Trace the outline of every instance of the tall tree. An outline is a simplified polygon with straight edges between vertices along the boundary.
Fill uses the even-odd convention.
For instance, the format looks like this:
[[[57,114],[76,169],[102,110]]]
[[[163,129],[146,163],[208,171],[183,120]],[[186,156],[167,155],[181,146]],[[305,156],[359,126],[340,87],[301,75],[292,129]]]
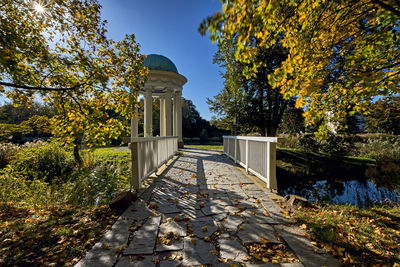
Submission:
[[[336,1],[314,0],[223,0],[223,10],[204,20],[200,27],[201,33],[209,32],[212,41],[234,35],[238,37],[236,43],[238,51],[236,55],[241,62],[250,63],[244,73],[249,76],[254,76],[257,72],[258,67],[265,64],[256,58],[260,47],[268,48],[274,46],[280,36],[284,36],[281,44],[289,50],[289,55],[282,65],[269,75],[269,79],[274,87],[280,86],[282,94],[286,97],[297,96],[296,107],[305,107],[304,114],[308,123],[313,124],[330,115],[330,119],[323,120],[325,126],[334,121],[339,125],[346,117],[346,113],[365,112],[372,97],[380,95],[385,95],[389,92],[399,92],[400,74],[400,38],[399,34],[400,24],[400,1],[368,0]],[[335,54],[343,58],[343,65],[340,77],[329,83],[330,68],[337,58]],[[319,128],[320,134],[326,134],[329,128],[324,126]],[[255,46],[253,41],[254,35],[261,41]]]
[[[30,105],[36,95],[55,107],[58,112],[51,120],[55,136],[64,142],[74,144],[74,152],[77,162],[81,161],[79,155],[79,145],[82,140],[88,145],[105,144],[121,134],[127,134],[129,129],[128,119],[133,113],[137,101],[135,95],[145,80],[146,70],[142,65],[143,57],[139,52],[139,45],[135,42],[134,35],[127,35],[123,41],[115,42],[106,37],[106,22],[101,20],[100,13],[101,7],[96,0],[60,0],[48,1],[0,0],[0,92],[13,100],[15,104]],[[117,112],[123,120],[116,119],[109,111]]]
[[[233,39],[226,38],[220,41],[218,45],[218,52],[214,55],[213,64],[219,64],[226,71],[220,75],[224,78],[224,87],[219,94],[215,95],[213,99],[207,97],[207,103],[211,111],[223,118],[224,123],[228,123],[232,135],[237,135],[239,118],[243,115],[244,105],[244,92],[242,84],[245,77],[243,77],[242,72],[244,67],[242,63],[238,62],[235,57],[236,50]]]
[[[242,73],[243,69],[248,65],[238,61],[234,56],[237,51],[234,41],[225,38],[220,40],[218,52],[214,60],[227,70],[223,74],[225,88],[221,92],[212,99],[207,100],[210,110],[235,122],[240,122],[241,126],[250,129],[255,128],[262,136],[275,136],[283,115],[288,103],[279,92],[279,89],[273,89],[268,79],[268,75],[275,71],[287,57],[287,51],[279,43],[267,49],[263,48],[259,48],[257,59],[265,63],[257,68],[257,73],[252,77],[247,78]],[[253,42],[257,43],[256,38]]]

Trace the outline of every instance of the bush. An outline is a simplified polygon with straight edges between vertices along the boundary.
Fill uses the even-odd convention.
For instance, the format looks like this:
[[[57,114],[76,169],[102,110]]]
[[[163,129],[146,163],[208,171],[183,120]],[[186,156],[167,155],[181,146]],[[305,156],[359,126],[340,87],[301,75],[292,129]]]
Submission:
[[[320,149],[320,145],[319,141],[314,135],[310,134],[304,134],[298,139],[298,143],[297,145],[299,149],[312,152],[318,152]]]
[[[287,148],[294,149],[298,148],[299,139],[301,135],[297,134],[298,135],[284,134],[280,134],[278,137],[278,144],[277,142],[278,147],[283,148]]]
[[[13,160],[9,162],[9,167],[20,174],[25,176],[29,180],[43,180],[49,183],[57,182],[60,179],[65,179],[72,172],[74,165],[73,156],[57,143],[40,142],[35,144],[27,144],[14,156]]]
[[[353,152],[354,156],[366,157],[378,160],[382,158],[387,158],[400,159],[400,138],[396,136],[381,136],[380,138],[376,138],[364,139],[364,142],[360,142],[356,144],[356,148]]]
[[[348,154],[356,148],[356,143],[360,139],[355,136],[330,135],[327,139],[322,141],[321,144],[321,152],[325,153],[332,157],[341,156],[347,155]]]
[[[20,147],[14,144],[10,143],[0,143],[0,168],[4,168],[12,159],[15,154],[17,153],[20,148]]]
[[[109,203],[117,193],[129,189],[130,170],[126,166],[126,164],[104,162],[99,164],[93,169],[89,169],[78,171],[73,174],[68,186],[68,203],[82,205],[101,205]]]
[[[64,191],[62,190],[58,190],[44,181],[42,180],[27,180],[24,175],[10,168],[9,167],[7,171],[3,170],[0,174],[0,202],[12,202],[16,203],[23,202],[31,206],[52,205],[59,201]]]

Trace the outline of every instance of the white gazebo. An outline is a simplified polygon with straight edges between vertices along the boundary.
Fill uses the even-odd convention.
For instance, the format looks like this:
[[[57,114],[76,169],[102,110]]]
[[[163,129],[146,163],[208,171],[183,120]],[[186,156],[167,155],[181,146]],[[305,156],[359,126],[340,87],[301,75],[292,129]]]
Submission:
[[[149,54],[144,61],[144,66],[150,70],[147,81],[144,86],[139,92],[144,97],[144,137],[152,137],[152,102],[153,98],[158,98],[160,101],[160,136],[178,136],[178,146],[183,148],[182,127],[182,95],[183,85],[188,81],[183,75],[179,74],[175,64],[169,59],[163,55]],[[134,138],[138,137],[138,119],[136,115],[131,122],[131,137]]]

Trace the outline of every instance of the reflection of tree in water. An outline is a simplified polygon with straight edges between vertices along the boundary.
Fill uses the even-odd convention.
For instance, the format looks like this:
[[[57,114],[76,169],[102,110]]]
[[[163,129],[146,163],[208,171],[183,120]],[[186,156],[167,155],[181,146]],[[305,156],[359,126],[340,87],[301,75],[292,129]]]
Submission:
[[[299,179],[292,184],[285,187],[280,187],[280,193],[284,195],[287,194],[293,194],[301,196],[306,198],[314,202],[329,202],[334,196],[343,194],[344,188],[345,190],[343,183],[340,181],[324,180],[318,181],[312,180],[314,181],[308,181],[304,182]]]
[[[371,206],[377,202],[396,201],[400,201],[400,190],[384,187],[365,177],[362,179],[349,179],[347,176],[345,180],[340,172],[336,172],[337,178],[336,179],[331,175],[322,179],[318,179],[315,175],[295,174],[279,168],[277,171],[278,187],[280,195],[293,194],[304,197],[313,202],[328,203],[355,204],[362,207]],[[322,174],[320,177],[324,177]]]

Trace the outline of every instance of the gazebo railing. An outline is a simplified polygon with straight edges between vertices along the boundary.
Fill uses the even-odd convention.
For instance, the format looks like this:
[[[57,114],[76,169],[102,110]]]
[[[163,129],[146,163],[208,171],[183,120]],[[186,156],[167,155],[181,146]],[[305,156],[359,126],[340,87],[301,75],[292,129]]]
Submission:
[[[224,153],[236,163],[244,167],[248,173],[250,172],[265,182],[268,189],[277,190],[276,171],[276,146],[278,139],[277,137],[265,137],[231,136],[223,136]]]
[[[177,153],[178,149],[178,136],[165,136],[161,137],[153,137],[131,138],[129,140],[129,147],[131,150],[132,164],[132,168],[131,189],[137,190],[141,188],[142,181],[148,177]]]

